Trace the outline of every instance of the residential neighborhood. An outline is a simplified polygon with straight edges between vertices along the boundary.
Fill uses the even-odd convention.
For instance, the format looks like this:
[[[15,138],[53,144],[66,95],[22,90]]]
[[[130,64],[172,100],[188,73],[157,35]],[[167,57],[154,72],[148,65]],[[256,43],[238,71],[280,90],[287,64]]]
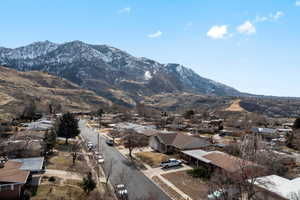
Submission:
[[[156,117],[147,117],[132,113],[136,117],[123,118],[121,113],[112,113],[108,111],[101,114],[93,113],[68,113],[56,115],[50,114],[44,116],[40,119],[27,123],[14,122],[13,126],[8,123],[3,123],[7,128],[1,142],[1,167],[0,171],[1,185],[0,195],[1,199],[80,199],[84,196],[88,195],[90,199],[176,199],[193,199],[197,200],[208,199],[224,199],[225,194],[229,199],[238,199],[247,198],[251,195],[264,199],[290,199],[297,197],[300,186],[297,181],[300,176],[300,152],[288,146],[289,134],[297,129],[286,130],[286,124],[275,126],[240,128],[230,127],[231,122],[225,119],[219,119],[215,116],[204,119],[202,124],[200,115],[194,115],[188,118],[183,115],[176,114],[176,118],[180,118],[180,129],[168,126],[168,121],[164,127],[158,126]],[[213,129],[213,133],[195,132],[188,127],[196,126],[200,129],[209,125]],[[91,188],[87,188],[83,185],[90,180]],[[76,124],[64,127],[64,123],[68,124],[72,121]],[[171,113],[165,118],[173,118]],[[297,123],[298,118],[293,125]]]
[[[300,25],[300,0],[228,0],[224,1],[200,0],[39,0],[2,0],[0,8],[0,200],[300,200]]]

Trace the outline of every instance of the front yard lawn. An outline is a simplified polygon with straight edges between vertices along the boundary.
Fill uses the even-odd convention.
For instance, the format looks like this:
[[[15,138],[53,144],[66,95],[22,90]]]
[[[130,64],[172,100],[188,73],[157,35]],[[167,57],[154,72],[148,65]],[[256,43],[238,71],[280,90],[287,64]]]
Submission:
[[[141,160],[152,167],[159,167],[160,163],[163,161],[169,160],[168,159],[169,157],[167,155],[155,152],[139,152],[134,154]]]
[[[72,152],[67,149],[72,148],[72,144],[65,145],[62,141],[59,141],[55,148],[56,152],[47,160],[47,168],[50,169],[63,170],[76,172],[81,173],[87,173],[88,168],[86,167],[87,165],[85,159],[82,157],[84,156],[80,156],[81,159],[80,160],[76,159],[75,164],[76,165],[73,165],[73,161]]]
[[[208,185],[200,179],[198,178],[194,178],[185,171],[178,171],[180,172],[169,173],[161,175],[173,184],[180,190],[195,200],[207,199],[208,191]]]
[[[44,185],[39,185],[36,195],[32,196],[31,199],[32,200],[55,200],[59,199],[70,200],[79,200],[84,199],[86,198],[86,194],[84,192],[79,186],[74,185],[62,185],[46,184]]]

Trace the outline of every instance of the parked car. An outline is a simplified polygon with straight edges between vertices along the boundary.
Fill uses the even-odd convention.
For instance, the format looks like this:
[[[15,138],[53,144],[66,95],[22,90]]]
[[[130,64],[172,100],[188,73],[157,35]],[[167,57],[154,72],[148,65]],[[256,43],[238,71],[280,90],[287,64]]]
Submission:
[[[113,146],[114,145],[114,141],[112,139],[108,139],[107,141],[106,139],[106,144],[110,146]]]
[[[128,198],[128,192],[124,184],[119,184],[115,186],[115,188],[116,196],[119,198],[117,199],[123,200],[127,200]]]
[[[161,162],[160,166],[163,168],[167,168],[179,166],[182,164],[182,161],[175,159],[172,158],[164,162]]]
[[[92,142],[88,142],[87,145],[88,150],[91,151],[92,151],[92,150],[94,146]]]
[[[97,160],[98,164],[100,164],[104,163],[104,159],[102,155],[97,155]]]

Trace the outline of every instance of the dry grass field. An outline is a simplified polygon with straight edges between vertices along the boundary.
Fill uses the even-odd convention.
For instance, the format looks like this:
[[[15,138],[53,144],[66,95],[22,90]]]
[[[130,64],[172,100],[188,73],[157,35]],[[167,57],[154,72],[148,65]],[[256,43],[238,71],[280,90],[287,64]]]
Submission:
[[[136,155],[136,156],[144,162],[152,167],[158,167],[162,161],[166,161],[169,157],[167,155],[159,153],[153,152],[139,152],[134,154]]]
[[[24,108],[25,104],[33,100],[37,105],[38,110],[47,111],[49,103],[60,104],[63,110],[76,111],[84,111],[91,110],[96,106],[104,103],[107,104],[111,104],[111,102],[103,97],[97,96],[94,92],[80,88],[79,86],[64,79],[41,72],[21,72],[0,66],[0,78],[1,82],[0,87],[0,108],[1,116],[11,116],[12,118],[20,113]]]

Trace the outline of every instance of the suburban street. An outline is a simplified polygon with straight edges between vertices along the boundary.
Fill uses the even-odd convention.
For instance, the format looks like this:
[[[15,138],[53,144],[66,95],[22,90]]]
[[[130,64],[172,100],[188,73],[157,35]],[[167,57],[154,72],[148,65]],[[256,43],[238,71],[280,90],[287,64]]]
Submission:
[[[141,172],[131,165],[129,161],[119,152],[113,147],[107,145],[105,142],[106,139],[102,136],[100,136],[100,147],[103,152],[105,162],[104,163],[105,167],[104,168],[105,174],[109,173],[110,166],[112,166],[110,180],[113,185],[123,183],[125,184],[128,190],[129,200],[146,200],[152,197],[152,199],[167,200],[171,200],[163,191],[152,182]],[[96,145],[98,140],[97,136],[98,134],[92,129],[86,126],[86,121],[80,119],[79,126],[81,131],[81,135],[87,140],[91,142]]]

